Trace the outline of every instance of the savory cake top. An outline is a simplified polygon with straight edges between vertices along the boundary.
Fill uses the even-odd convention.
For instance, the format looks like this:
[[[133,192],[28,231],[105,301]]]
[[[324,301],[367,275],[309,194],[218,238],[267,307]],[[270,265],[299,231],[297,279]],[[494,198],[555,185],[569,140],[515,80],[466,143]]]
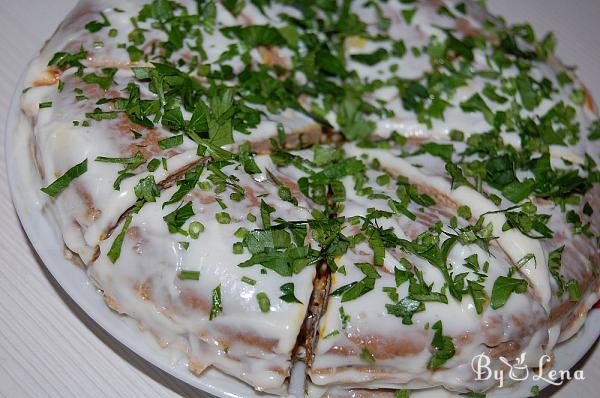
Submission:
[[[264,391],[281,392],[294,359],[307,361],[309,378],[314,384],[373,389],[442,386],[458,391],[482,391],[493,387],[492,381],[476,380],[468,364],[481,351],[491,355],[493,368],[526,352],[530,364],[577,331],[598,294],[598,202],[600,121],[588,92],[571,71],[554,59],[555,38],[550,34],[538,39],[529,24],[509,26],[470,1],[166,1],[82,1],[67,17],[28,70],[21,108],[30,128],[33,158],[67,248],[79,257],[112,309],[135,318],[161,342],[185,352],[194,373],[213,365]]]

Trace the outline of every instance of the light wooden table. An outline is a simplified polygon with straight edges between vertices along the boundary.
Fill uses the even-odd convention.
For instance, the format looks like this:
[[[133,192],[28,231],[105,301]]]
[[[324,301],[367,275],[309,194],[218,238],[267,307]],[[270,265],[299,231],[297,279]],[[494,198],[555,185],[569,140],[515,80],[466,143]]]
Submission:
[[[5,171],[4,150],[2,150],[0,164],[2,183],[0,187],[0,330],[0,396],[9,398],[34,397],[203,397],[207,395],[178,381],[134,354],[101,329],[63,292],[33,251],[17,220],[9,195]],[[559,38],[558,53],[566,63],[580,65],[579,73],[596,98],[600,98],[600,2],[596,0],[490,0],[490,8],[506,16],[509,21],[531,21],[539,32],[554,30]],[[7,108],[18,78],[29,60],[52,33],[68,10],[75,4],[75,0],[0,0],[0,128],[4,132]],[[581,364],[586,376],[586,381],[573,381],[557,391],[551,391],[557,397],[589,397],[600,396],[600,349],[596,348]]]

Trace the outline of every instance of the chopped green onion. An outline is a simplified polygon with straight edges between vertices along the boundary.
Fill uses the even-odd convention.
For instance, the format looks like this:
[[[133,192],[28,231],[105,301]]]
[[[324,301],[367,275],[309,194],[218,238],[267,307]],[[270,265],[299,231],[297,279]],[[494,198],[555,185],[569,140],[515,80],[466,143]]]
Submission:
[[[261,312],[266,313],[270,311],[270,301],[268,297],[265,292],[261,292],[256,295],[256,296]]]
[[[191,238],[196,239],[199,237],[200,233],[204,232],[205,228],[203,224],[197,221],[195,221],[189,224],[188,232]]]
[[[231,222],[231,218],[228,212],[217,212],[215,216],[218,223],[223,224],[228,224]]]
[[[179,278],[182,280],[199,280],[200,276],[200,272],[196,271],[182,270],[181,272],[180,270]]]
[[[246,276],[243,276],[241,279],[241,281],[252,286],[256,285],[256,280],[253,279]]]

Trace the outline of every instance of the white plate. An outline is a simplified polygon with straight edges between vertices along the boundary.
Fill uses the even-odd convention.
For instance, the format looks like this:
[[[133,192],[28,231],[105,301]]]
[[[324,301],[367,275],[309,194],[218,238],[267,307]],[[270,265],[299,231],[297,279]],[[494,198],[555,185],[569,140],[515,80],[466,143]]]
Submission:
[[[48,269],[64,290],[91,318],[116,339],[146,360],[177,378],[199,389],[219,397],[240,398],[259,398],[267,395],[257,393],[247,385],[214,369],[207,370],[200,378],[187,371],[185,362],[175,359],[180,356],[161,348],[149,334],[142,332],[132,320],[118,315],[109,309],[92,284],[88,281],[85,272],[64,257],[62,236],[49,213],[42,211],[42,194],[39,189],[41,185],[31,171],[16,167],[19,162],[14,159],[31,156],[28,145],[29,135],[23,132],[19,127],[23,121],[20,116],[19,105],[23,78],[20,78],[12,99],[7,123],[5,145],[8,178],[13,202],[22,225],[31,243]],[[585,325],[578,334],[555,350],[557,359],[553,368],[559,370],[571,369],[595,343],[600,333],[600,310],[592,310]],[[487,396],[492,398],[525,397],[530,395],[530,388],[536,384],[542,388],[548,384],[530,379],[513,387],[498,390]],[[438,395],[439,391],[431,391],[431,395]]]

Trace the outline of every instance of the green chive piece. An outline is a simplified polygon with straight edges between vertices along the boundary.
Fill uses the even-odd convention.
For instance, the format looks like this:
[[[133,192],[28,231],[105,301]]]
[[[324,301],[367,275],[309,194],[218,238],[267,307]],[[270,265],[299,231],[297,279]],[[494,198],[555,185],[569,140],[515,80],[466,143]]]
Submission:
[[[240,242],[235,242],[234,244],[233,242],[232,249],[234,254],[239,255],[243,254],[244,250],[244,247],[242,243]]]
[[[256,280],[253,279],[246,276],[243,276],[241,279],[241,281],[252,286],[256,285]]]
[[[200,233],[204,232],[205,228],[203,224],[197,221],[193,221],[195,222],[190,223],[188,230],[189,236],[194,239],[196,239],[199,237]]]
[[[215,216],[218,223],[223,224],[228,224],[231,222],[231,218],[228,212],[217,212]]]
[[[200,276],[200,272],[198,271],[182,270],[181,272],[180,270],[179,278],[182,280],[199,280]]]
[[[261,312],[266,313],[270,311],[270,301],[268,297],[265,292],[261,292],[256,295],[256,296]]]

